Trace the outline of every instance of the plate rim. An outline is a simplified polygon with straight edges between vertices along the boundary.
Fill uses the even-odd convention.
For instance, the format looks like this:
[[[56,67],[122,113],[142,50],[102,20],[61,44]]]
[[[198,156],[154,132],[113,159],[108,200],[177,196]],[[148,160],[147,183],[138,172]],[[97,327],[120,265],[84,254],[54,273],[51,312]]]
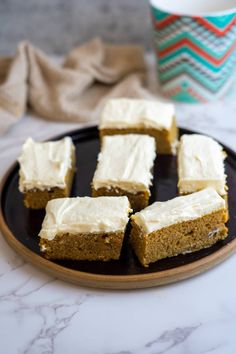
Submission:
[[[114,275],[98,274],[76,270],[62,266],[52,261],[48,260],[37,254],[21,243],[14,235],[7,225],[2,208],[3,202],[2,198],[4,189],[10,176],[18,164],[16,160],[7,170],[0,181],[0,229],[5,239],[10,246],[26,260],[52,276],[62,280],[83,286],[105,289],[132,289],[147,288],[172,283],[189,278],[204,272],[220,263],[232,255],[236,250],[236,237],[216,251],[196,261],[173,268],[160,271],[142,274],[124,275]],[[48,139],[47,140],[57,139],[66,135],[72,135],[89,132],[97,128],[97,124],[89,127],[72,130]],[[232,149],[221,143],[227,151],[227,154],[236,159],[236,154]],[[179,127],[183,132],[190,133],[196,132]]]

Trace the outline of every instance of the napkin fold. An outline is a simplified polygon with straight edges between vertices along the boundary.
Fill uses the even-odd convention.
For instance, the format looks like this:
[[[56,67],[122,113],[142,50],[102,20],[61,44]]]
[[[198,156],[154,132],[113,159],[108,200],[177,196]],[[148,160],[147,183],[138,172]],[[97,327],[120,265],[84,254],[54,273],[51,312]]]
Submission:
[[[19,44],[16,54],[13,58],[0,58],[0,133],[19,120],[24,113],[28,104],[39,116],[52,121],[83,122],[97,121],[105,101],[109,97],[149,97],[150,95],[144,87],[145,71],[144,53],[141,47],[133,45],[115,45],[107,44],[99,39],[94,39],[72,50],[67,56],[61,66],[40,50],[29,43],[23,42]]]
[[[5,131],[21,117],[24,113],[26,108],[27,94],[27,88],[28,66],[24,44],[20,44],[17,50],[16,54],[14,58],[5,57],[0,58],[0,133]]]

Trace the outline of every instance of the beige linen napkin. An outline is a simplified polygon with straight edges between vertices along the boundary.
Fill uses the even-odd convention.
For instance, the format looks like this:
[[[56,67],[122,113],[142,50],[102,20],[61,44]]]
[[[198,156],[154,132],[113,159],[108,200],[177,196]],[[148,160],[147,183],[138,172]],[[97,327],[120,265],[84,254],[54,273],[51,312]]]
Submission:
[[[17,52],[14,58],[6,57],[0,59],[0,134],[6,130],[20,118],[24,114],[26,106],[27,94],[27,70],[28,68],[24,44],[20,44],[18,48]]]
[[[80,122],[96,121],[107,97],[146,97],[150,94],[143,88],[143,80],[145,76],[145,68],[143,51],[141,47],[132,45],[112,45],[103,43],[100,39],[95,39],[85,44],[72,50],[65,59],[63,65],[59,65],[41,51],[30,44],[25,42],[21,43],[14,58],[0,58],[0,132],[18,120],[23,114],[27,103],[40,116],[53,121]]]

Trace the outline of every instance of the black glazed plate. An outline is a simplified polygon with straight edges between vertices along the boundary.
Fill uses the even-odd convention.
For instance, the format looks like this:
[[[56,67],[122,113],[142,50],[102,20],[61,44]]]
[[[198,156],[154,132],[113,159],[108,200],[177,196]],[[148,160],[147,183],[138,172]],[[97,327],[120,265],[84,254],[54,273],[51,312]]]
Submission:
[[[209,248],[190,254],[182,255],[162,260],[152,264],[147,268],[142,267],[129,246],[128,241],[128,231],[123,246],[120,261],[100,262],[76,261],[55,261],[53,262],[65,268],[86,273],[115,276],[120,275],[124,276],[131,275],[138,275],[154,273],[172,269],[195,262],[216,252],[234,239],[236,235],[236,198],[233,197],[236,195],[236,154],[226,147],[223,147],[227,153],[226,166],[226,172],[228,176],[227,182],[229,187],[229,203],[230,221],[228,222],[229,234],[225,240],[221,241]],[[39,240],[38,235],[45,214],[44,211],[35,211],[24,208],[22,195],[18,190],[18,164],[16,163],[12,168],[5,181],[2,187],[1,203],[2,217],[7,227],[11,232],[16,240],[28,249],[41,257],[38,244]],[[77,170],[72,189],[72,196],[90,196],[91,191],[90,186],[95,169],[99,146],[98,132],[96,127],[91,127],[70,132],[55,138],[56,139],[66,136],[71,136],[76,147],[77,157]],[[154,169],[154,183],[151,189],[151,196],[150,203],[157,200],[164,201],[177,196],[177,174],[176,157],[172,156],[158,156]],[[180,135],[186,133],[190,134],[195,132],[180,129]]]

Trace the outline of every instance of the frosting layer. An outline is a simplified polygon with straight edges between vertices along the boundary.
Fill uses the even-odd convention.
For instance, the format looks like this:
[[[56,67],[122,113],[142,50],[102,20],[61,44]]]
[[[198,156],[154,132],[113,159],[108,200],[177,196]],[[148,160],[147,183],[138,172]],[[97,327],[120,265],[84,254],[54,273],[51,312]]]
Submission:
[[[100,129],[109,128],[116,128],[120,129],[129,128],[144,128],[165,129],[169,130],[172,124],[174,117],[175,113],[175,109],[173,104],[165,103],[152,100],[119,98],[121,99],[112,99],[108,100],[106,104],[102,113],[100,125]]]
[[[65,233],[77,234],[82,233],[109,232],[124,231],[128,220],[128,216],[131,211],[129,202],[127,196],[121,197],[101,197],[93,198],[87,197],[65,198],[54,199],[48,202],[46,209],[46,213],[39,236],[46,239],[51,240],[58,234]]]
[[[112,187],[118,187],[131,192],[144,191],[149,191],[149,187],[151,184],[152,176],[151,172],[156,154],[155,152],[156,148],[154,138],[146,135],[130,134],[125,135],[103,136],[101,152],[98,157],[98,163],[93,180],[93,188],[98,189],[103,187],[107,188]]]
[[[226,155],[223,150],[221,145],[211,138],[200,134],[194,134],[192,135],[184,135],[181,137],[178,154],[178,172],[179,178],[178,185],[180,193],[191,193],[207,187],[213,187],[221,195],[226,195],[226,176],[224,172],[224,159]]]
[[[212,188],[206,188],[204,190],[184,196],[180,196],[165,202],[156,202],[131,217],[141,228],[146,235],[152,232],[174,224],[195,219],[222,209],[225,209],[225,200]]]
[[[19,182],[19,188],[21,192],[23,192],[34,189],[45,190],[53,187],[66,188],[65,178],[67,173],[73,166],[73,161],[75,150],[72,140],[69,136],[61,140],[53,142],[36,142],[29,138],[25,142],[22,149],[22,152],[18,160],[20,164],[20,168],[19,173],[20,177]]]

